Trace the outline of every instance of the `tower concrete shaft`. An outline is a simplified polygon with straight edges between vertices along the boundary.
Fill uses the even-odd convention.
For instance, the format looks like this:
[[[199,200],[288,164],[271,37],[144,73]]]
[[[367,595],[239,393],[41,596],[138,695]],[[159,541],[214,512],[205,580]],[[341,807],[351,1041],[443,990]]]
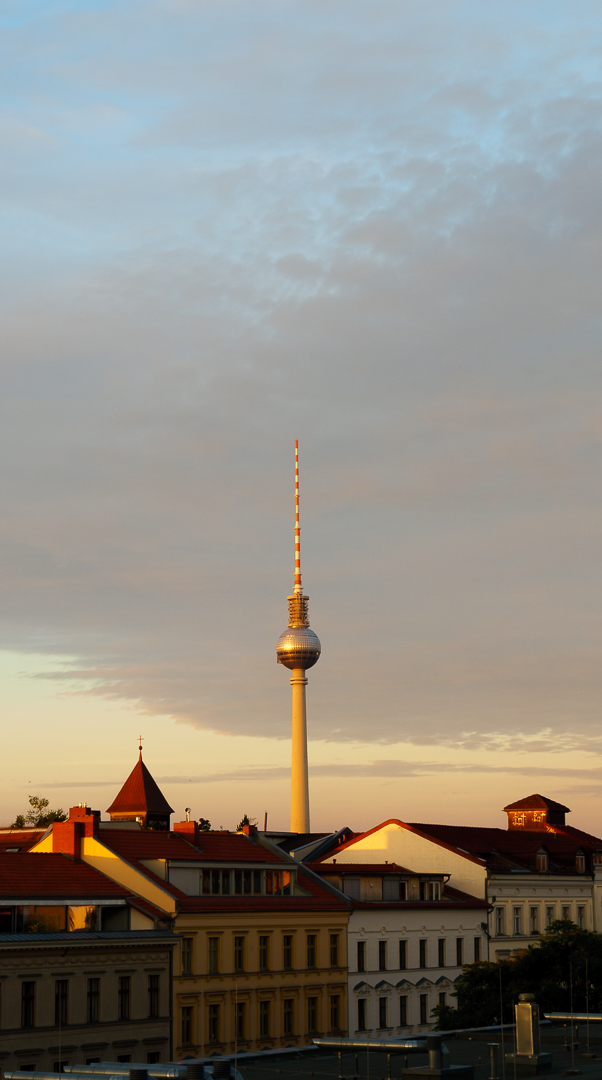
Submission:
[[[291,670],[292,704],[291,812],[291,832],[310,832],[306,704],[306,670],[316,663],[322,651],[318,636],[309,628],[308,605],[308,596],[304,595],[301,580],[300,551],[298,448],[295,441],[295,573],[293,594],[288,597],[289,616],[288,629],[281,634],[277,644],[277,661]]]
[[[290,681],[292,689],[292,746],[291,769],[291,812],[290,831],[298,833],[309,833],[310,827],[307,733],[306,704],[306,689],[307,681],[303,668],[293,669]]]

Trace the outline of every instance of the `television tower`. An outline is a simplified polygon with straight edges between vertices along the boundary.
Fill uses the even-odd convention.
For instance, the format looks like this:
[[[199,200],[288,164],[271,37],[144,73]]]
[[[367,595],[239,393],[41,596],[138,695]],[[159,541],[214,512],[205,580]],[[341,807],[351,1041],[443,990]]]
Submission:
[[[306,709],[306,670],[312,667],[320,658],[321,646],[318,637],[309,627],[308,608],[309,597],[303,594],[300,564],[299,483],[298,460],[298,442],[295,441],[295,580],[293,594],[288,597],[289,618],[288,627],[279,637],[276,649],[278,661],[293,672],[290,681],[292,688],[292,753],[291,776],[291,833],[306,833],[310,831]]]

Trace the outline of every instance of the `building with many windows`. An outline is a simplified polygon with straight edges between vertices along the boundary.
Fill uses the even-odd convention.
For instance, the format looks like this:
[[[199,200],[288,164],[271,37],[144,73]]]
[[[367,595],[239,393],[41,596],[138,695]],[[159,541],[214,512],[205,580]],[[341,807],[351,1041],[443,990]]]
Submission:
[[[449,871],[414,871],[390,858],[386,861],[382,858],[383,847],[391,855],[389,838],[391,822],[387,822],[336,847],[336,852],[311,863],[312,868],[349,898],[352,906],[348,929],[349,972],[348,979],[349,1027],[351,1036],[387,1039],[429,1031],[434,1023],[432,1010],[436,1005],[456,1003],[450,998],[454,984],[464,964],[485,958],[487,954],[487,902],[451,887]]]
[[[142,828],[131,800],[127,800],[129,820],[105,822],[87,807],[71,808],[69,822],[55,824],[25,857],[31,859],[46,852],[65,852],[98,871],[151,908],[181,936],[173,972],[174,1054],[180,1057],[304,1045],[317,1035],[339,1035],[347,1032],[347,924],[351,905],[346,897],[249,826],[241,833],[201,832],[195,822],[178,822],[172,830]]]

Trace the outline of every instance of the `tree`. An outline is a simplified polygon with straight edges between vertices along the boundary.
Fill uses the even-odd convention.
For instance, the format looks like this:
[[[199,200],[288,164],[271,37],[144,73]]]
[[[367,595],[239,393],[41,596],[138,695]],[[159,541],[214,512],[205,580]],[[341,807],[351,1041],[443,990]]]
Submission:
[[[242,818],[237,827],[236,831],[241,832],[244,826],[256,826],[258,823],[256,818],[251,818],[245,813]]]
[[[198,821],[198,827],[200,832],[211,832],[211,823],[208,819],[201,817]]]
[[[12,826],[18,828],[29,827],[41,827],[45,828],[53,822],[66,820],[67,816],[61,808],[54,810],[48,810],[49,800],[35,796],[29,796],[30,809],[25,816],[18,814]]]
[[[602,935],[581,929],[568,920],[556,920],[540,940],[530,946],[520,955],[497,962],[480,962],[465,966],[455,985],[458,1009],[439,1005],[433,1010],[440,1030],[505,1022],[514,1023],[514,1007],[520,993],[533,993],[542,1011],[571,1011],[571,991],[574,1011],[586,1011],[586,969],[590,1011],[602,1011]]]

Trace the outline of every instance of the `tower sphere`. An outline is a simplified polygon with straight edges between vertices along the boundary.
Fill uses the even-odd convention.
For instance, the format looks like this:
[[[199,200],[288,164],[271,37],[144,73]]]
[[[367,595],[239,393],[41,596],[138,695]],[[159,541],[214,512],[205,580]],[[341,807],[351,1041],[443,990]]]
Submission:
[[[276,648],[277,656],[277,662],[290,669],[302,669],[306,670],[314,666],[320,657],[321,646],[318,636],[307,626],[289,627],[279,637]]]

